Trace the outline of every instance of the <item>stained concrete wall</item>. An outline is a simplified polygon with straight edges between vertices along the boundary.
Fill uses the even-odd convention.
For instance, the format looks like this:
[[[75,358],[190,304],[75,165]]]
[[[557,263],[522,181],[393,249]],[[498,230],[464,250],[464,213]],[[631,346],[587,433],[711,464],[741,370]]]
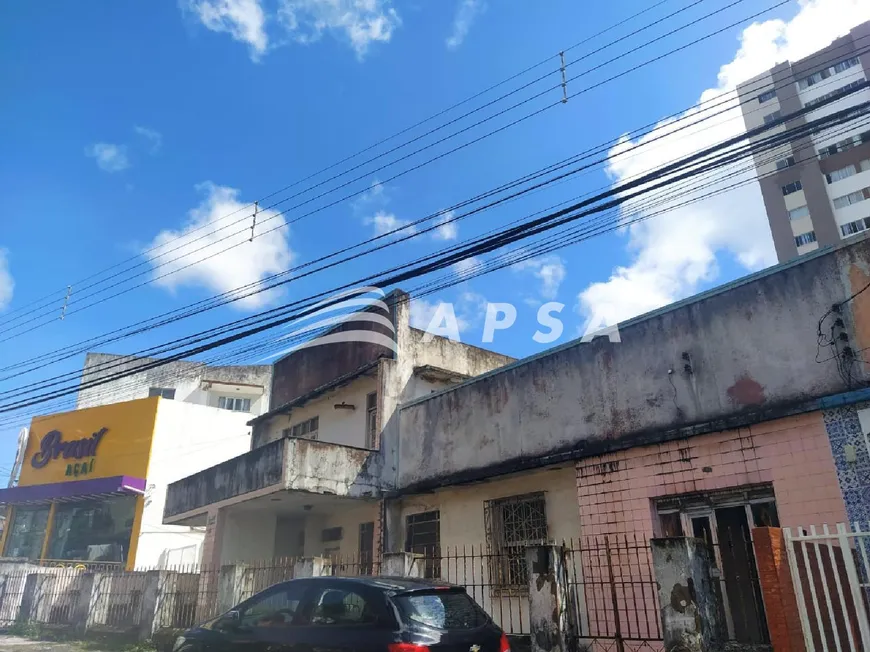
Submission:
[[[421,489],[665,440],[779,416],[815,398],[846,391],[850,385],[832,360],[818,362],[817,324],[835,301],[843,301],[870,283],[870,245],[866,239],[831,250],[823,251],[621,324],[619,344],[600,337],[588,344],[576,341],[404,405],[400,417],[401,442],[395,429],[385,447],[394,447],[398,488]],[[870,291],[843,305],[841,316],[851,345],[857,350],[870,345]],[[862,362],[851,366],[851,388],[869,378]]]

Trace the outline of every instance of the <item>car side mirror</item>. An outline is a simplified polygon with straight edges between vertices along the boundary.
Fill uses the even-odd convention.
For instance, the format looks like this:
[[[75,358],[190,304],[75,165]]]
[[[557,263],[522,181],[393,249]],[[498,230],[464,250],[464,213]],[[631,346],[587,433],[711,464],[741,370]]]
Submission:
[[[236,629],[240,626],[241,620],[240,612],[237,610],[231,610],[222,616],[219,622],[220,629],[232,630]]]

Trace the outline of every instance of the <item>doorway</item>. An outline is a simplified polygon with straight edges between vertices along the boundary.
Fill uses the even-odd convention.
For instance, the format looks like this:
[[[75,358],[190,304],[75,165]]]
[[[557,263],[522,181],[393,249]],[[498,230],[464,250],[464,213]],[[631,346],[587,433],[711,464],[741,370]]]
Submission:
[[[758,645],[768,643],[769,639],[751,537],[751,528],[767,526],[777,527],[779,523],[771,487],[755,487],[738,491],[720,492],[669,497],[658,502],[659,529],[662,536],[692,536],[707,542],[714,565],[713,574],[718,581],[717,589],[722,607],[727,639],[742,644]]]

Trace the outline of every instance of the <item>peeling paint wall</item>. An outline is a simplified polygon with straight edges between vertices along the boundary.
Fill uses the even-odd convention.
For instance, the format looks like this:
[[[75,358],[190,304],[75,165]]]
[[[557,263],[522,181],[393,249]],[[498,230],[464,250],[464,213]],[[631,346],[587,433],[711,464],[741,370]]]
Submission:
[[[729,420],[774,418],[800,402],[850,389],[833,361],[817,363],[817,324],[834,302],[847,299],[870,281],[870,243],[862,240],[767,271],[620,325],[621,344],[601,338],[586,344],[575,342],[404,406],[401,412],[401,441],[396,453],[398,487],[417,488],[552,462],[561,456],[580,457],[676,437],[678,430],[704,432],[730,426]],[[843,328],[853,342],[870,340],[869,290],[842,308]],[[863,363],[853,367],[853,379],[857,384],[869,378]]]

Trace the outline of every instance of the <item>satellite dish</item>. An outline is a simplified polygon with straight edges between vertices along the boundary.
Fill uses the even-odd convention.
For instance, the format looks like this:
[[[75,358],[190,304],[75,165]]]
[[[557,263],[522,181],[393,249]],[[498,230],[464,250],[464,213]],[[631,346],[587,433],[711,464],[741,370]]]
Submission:
[[[12,470],[10,474],[8,486],[11,487],[17,485],[18,480],[23,462],[28,439],[29,431],[28,427],[22,427],[18,436],[16,455]]]

